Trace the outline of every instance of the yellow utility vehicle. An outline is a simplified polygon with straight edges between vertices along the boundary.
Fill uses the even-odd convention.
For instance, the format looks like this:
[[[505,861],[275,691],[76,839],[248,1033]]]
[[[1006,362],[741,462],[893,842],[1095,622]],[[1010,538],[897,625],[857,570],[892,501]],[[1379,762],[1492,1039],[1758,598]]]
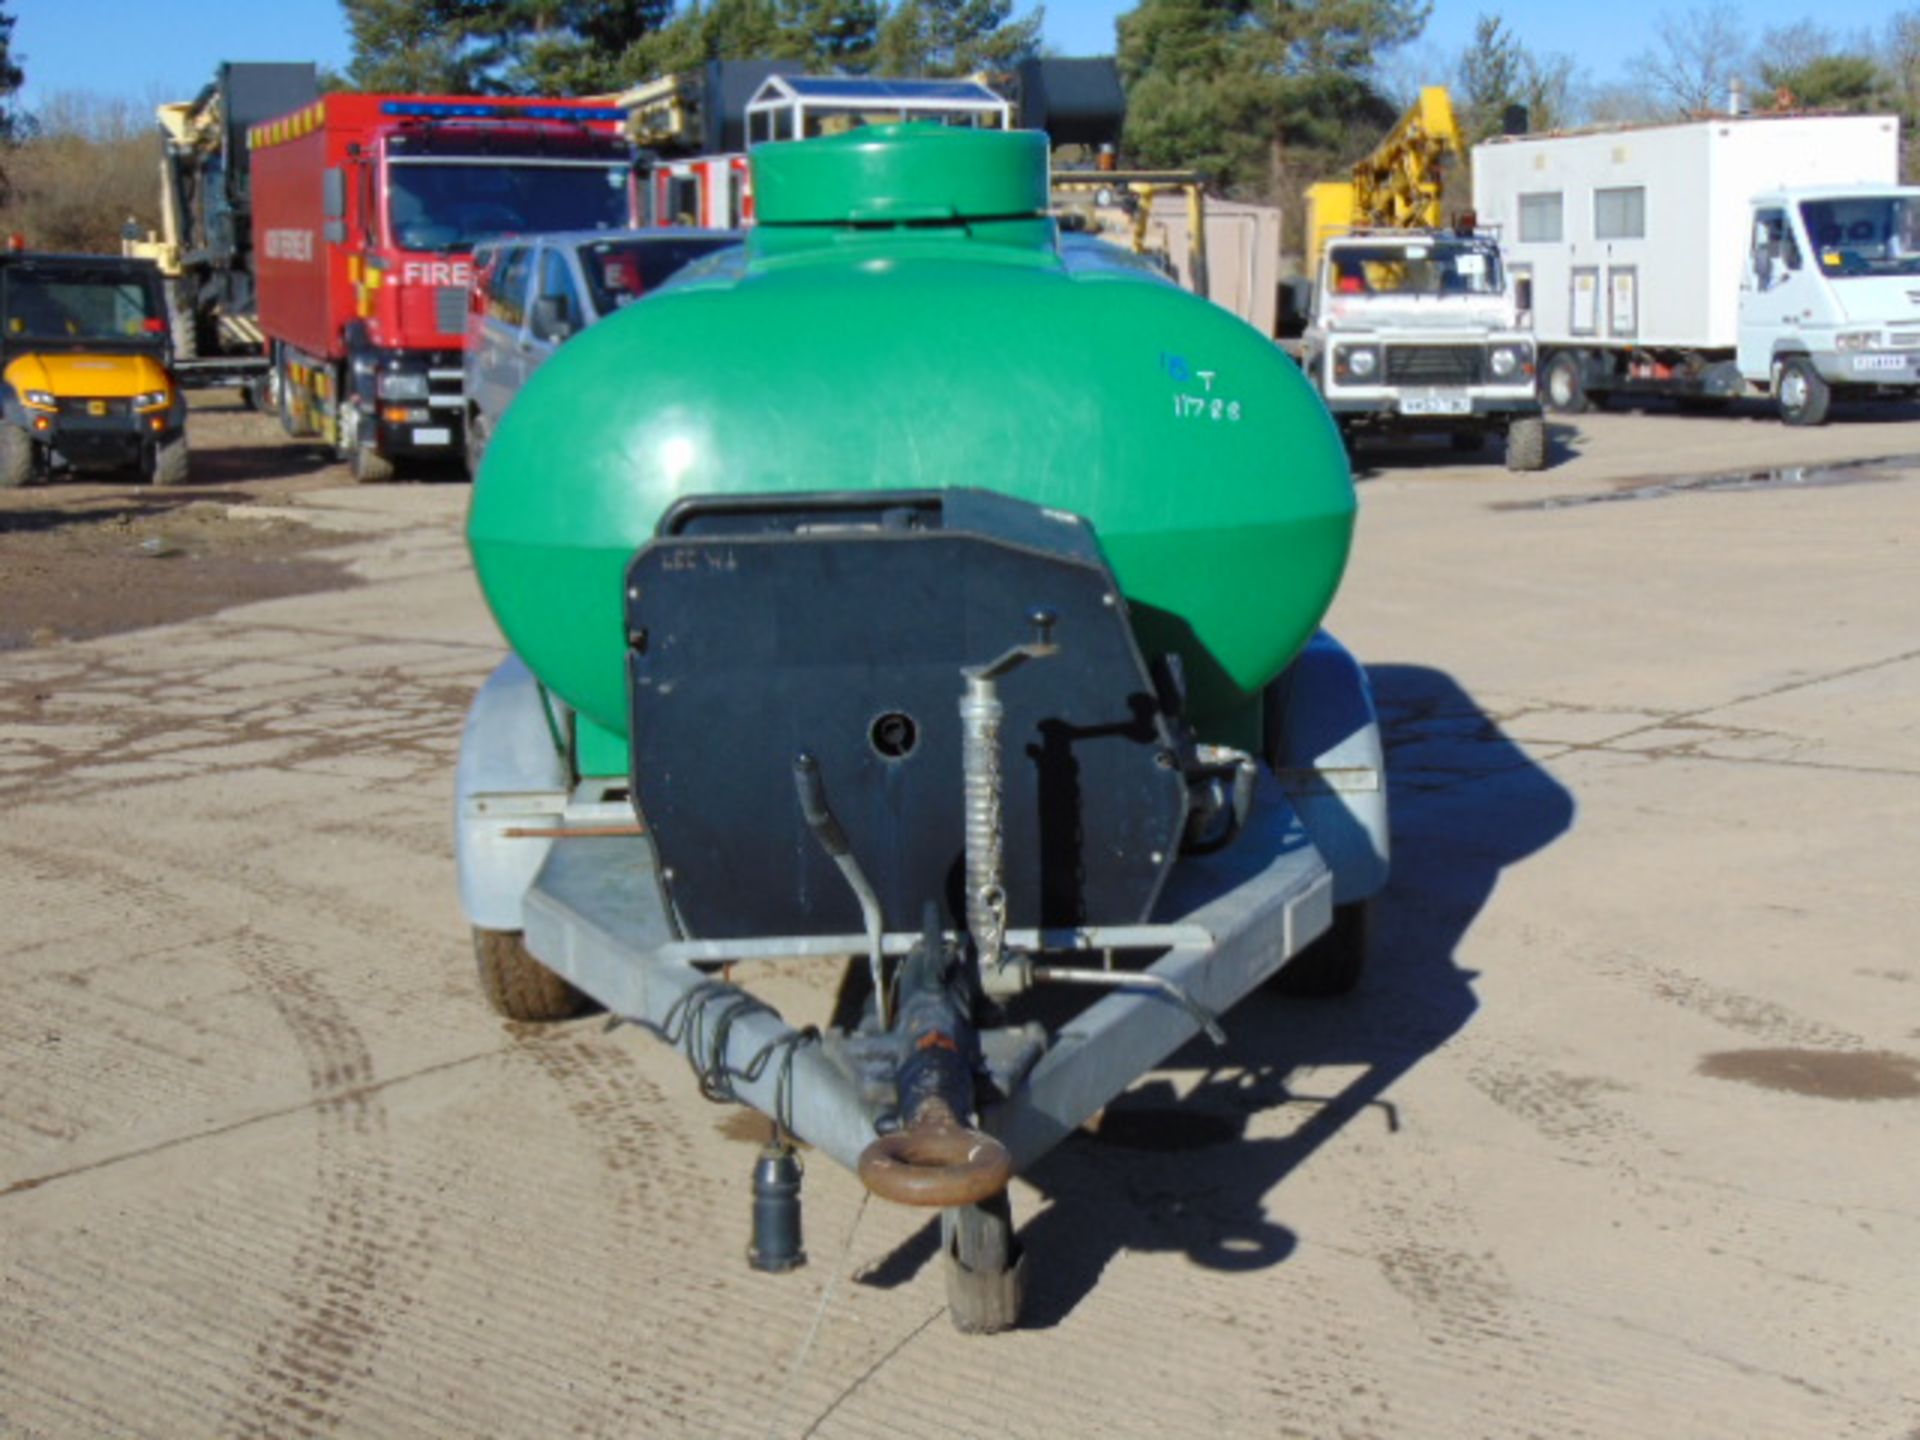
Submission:
[[[153,262],[106,256],[41,254],[10,250],[0,254],[0,488],[34,483],[57,471],[133,469],[155,485],[181,484],[189,478],[185,399],[169,369],[170,344],[161,277]]]

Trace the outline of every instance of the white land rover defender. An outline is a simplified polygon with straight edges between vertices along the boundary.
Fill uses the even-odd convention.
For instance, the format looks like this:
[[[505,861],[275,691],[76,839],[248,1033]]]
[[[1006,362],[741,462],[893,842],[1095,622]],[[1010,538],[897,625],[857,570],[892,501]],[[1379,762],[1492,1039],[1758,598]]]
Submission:
[[[1489,433],[1504,434],[1507,468],[1538,471],[1546,462],[1546,434],[1536,387],[1535,348],[1531,334],[1519,326],[1519,309],[1495,239],[1480,235],[1398,230],[1354,233],[1333,238],[1325,245],[1301,362],[1345,435],[1365,430],[1446,431],[1459,450],[1478,450]]]

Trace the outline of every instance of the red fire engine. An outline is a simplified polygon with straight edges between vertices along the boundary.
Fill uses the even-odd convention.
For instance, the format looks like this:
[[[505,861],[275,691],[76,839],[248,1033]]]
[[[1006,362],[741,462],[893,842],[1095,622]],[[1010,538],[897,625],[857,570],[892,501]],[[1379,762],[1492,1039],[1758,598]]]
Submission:
[[[463,453],[462,359],[472,244],[489,235],[622,227],[633,224],[636,204],[630,147],[620,134],[622,112],[614,106],[537,99],[334,94],[249,132],[260,325],[270,344],[280,416],[290,435],[320,435],[338,449],[360,480],[390,479],[396,460]]]
[[[739,229],[754,223],[754,209],[748,158],[744,153],[656,161],[648,174],[649,192],[644,211],[648,223],[659,226],[688,226],[717,229]]]

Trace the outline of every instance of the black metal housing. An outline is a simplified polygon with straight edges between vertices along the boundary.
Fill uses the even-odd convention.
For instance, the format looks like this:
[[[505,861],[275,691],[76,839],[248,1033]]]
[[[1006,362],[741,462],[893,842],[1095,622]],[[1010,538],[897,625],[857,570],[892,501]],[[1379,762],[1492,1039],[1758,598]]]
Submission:
[[[1131,923],[1146,919],[1178,847],[1188,800],[1168,721],[1134,640],[1122,597],[1089,527],[1077,518],[983,491],[693,498],[676,505],[629,567],[632,793],[682,925],[695,938],[859,933],[859,904],[801,815],[791,776],[797,754],[815,756],[826,795],[892,926],[916,923],[929,900],[951,918],[960,914],[964,845],[960,727],[961,672],[1033,638],[1031,614],[1051,610],[1060,653],[1011,673],[1002,683],[1005,876],[1011,926]]]

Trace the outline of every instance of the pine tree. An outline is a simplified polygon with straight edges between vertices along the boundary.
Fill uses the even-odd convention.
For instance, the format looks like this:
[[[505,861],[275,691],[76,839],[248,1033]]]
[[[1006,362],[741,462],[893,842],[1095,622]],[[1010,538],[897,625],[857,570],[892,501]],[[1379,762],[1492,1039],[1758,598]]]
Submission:
[[[782,32],[781,56],[807,61],[809,69],[822,72],[837,70],[860,73],[872,67],[884,10],[880,0],[780,0],[779,15]]]
[[[1393,122],[1396,112],[1371,83],[1379,53],[1417,37],[1429,13],[1426,0],[1142,0],[1136,9],[1118,18],[1118,61],[1129,95],[1126,149],[1137,164],[1199,168],[1227,192],[1275,198],[1294,194],[1301,183],[1363,154]]]
[[[504,52],[491,24],[493,7],[484,0],[342,0],[353,48],[353,58],[346,73],[353,87],[362,91],[421,94],[481,93],[498,87],[488,84],[488,75],[500,65]]]
[[[12,50],[12,33],[16,20],[0,3],[0,157],[23,137],[28,124],[17,110],[13,98],[25,80],[25,72]],[[11,197],[12,185],[4,160],[0,158],[0,205]]]
[[[1461,105],[1459,118],[1469,146],[1501,131],[1508,108],[1518,106],[1527,110],[1529,129],[1548,131],[1568,121],[1572,61],[1564,56],[1538,57],[1517,39],[1498,14],[1483,14],[1477,18],[1474,38],[1460,58],[1458,69]]]
[[[0,145],[12,144],[20,138],[24,125],[12,99],[24,82],[25,73],[12,49],[12,32],[16,23],[15,17],[8,13],[6,5],[0,2]]]
[[[1007,70],[1037,53],[1044,11],[1037,8],[1018,20],[1012,19],[1013,0],[901,0],[879,26],[875,68],[883,74],[945,76]]]

